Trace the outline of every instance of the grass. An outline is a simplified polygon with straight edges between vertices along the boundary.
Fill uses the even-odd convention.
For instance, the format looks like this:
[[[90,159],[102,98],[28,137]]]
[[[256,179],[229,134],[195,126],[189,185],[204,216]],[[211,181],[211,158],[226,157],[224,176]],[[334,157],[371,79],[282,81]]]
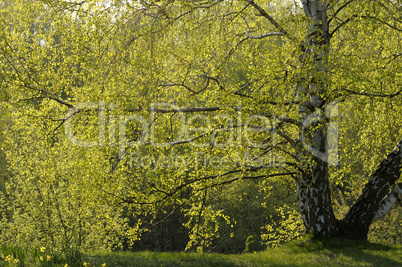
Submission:
[[[191,253],[169,252],[162,253],[152,252],[121,252],[103,253],[83,254],[79,260],[68,266],[83,266],[84,261],[88,267],[101,266],[104,264],[109,267],[144,266],[237,266],[349,266],[402,266],[402,245],[384,245],[365,242],[325,241],[316,242],[306,241],[289,242],[279,248],[269,249],[263,252],[232,255],[205,253]],[[61,262],[57,264],[29,260],[25,262],[25,266],[63,266],[66,264]],[[9,263],[0,260],[0,266],[22,266],[19,264]]]
[[[314,243],[306,241],[291,242],[279,248],[269,249],[263,252],[234,255],[230,255],[203,253],[171,253],[139,252],[135,253],[125,252],[86,255],[88,262],[93,266],[101,266],[102,262],[109,266],[121,267],[126,266],[388,266],[402,266],[402,246],[395,246],[375,244],[364,242],[340,242],[342,241],[318,242]]]

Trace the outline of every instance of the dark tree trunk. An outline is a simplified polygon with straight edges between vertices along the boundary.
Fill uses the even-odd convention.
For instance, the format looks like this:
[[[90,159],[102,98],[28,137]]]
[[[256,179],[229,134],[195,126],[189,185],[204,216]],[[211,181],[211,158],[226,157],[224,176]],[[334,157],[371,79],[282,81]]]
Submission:
[[[397,199],[401,199],[401,184],[397,185],[390,193],[390,189],[395,185],[401,174],[402,162],[402,141],[401,139],[394,149],[381,163],[375,172],[371,176],[358,200],[354,204],[341,222],[347,231],[341,231],[340,236],[349,237],[352,235],[353,239],[367,239],[367,236],[370,226],[375,219],[378,212],[385,208],[389,211],[390,207],[388,207],[390,203],[386,200],[392,197]]]
[[[299,206],[304,224],[307,231],[313,233],[315,237],[332,237],[338,235],[337,223],[332,209],[332,205],[327,174],[322,173],[327,169],[314,170],[314,168],[327,167],[325,162],[323,162],[317,158],[312,167],[312,173],[311,178],[304,177],[303,179],[299,178],[297,183],[298,189],[298,194]]]

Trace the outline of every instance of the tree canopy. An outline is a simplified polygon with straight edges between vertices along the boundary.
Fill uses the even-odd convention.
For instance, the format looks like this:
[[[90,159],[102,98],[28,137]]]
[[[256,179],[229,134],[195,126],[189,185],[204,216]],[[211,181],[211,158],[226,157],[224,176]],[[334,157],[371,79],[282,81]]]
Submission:
[[[373,222],[382,217],[401,196],[400,174],[402,165],[401,138],[402,108],[402,22],[401,1],[349,0],[282,1],[218,0],[107,1],[93,0],[74,1],[16,0],[2,2],[0,20],[0,126],[2,130],[0,137],[1,236],[4,242],[23,242],[51,243],[57,246],[72,245],[88,249],[103,248],[210,249],[240,236],[252,243],[268,245],[296,238],[306,231],[316,236],[365,239]],[[379,238],[401,242],[400,205],[382,221],[382,226],[395,232]],[[377,229],[371,238],[378,236]]]

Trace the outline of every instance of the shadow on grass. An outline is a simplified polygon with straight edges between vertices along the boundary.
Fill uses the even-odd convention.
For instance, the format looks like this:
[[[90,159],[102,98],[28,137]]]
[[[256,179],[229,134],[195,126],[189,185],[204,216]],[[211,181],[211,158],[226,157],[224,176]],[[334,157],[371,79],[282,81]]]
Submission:
[[[310,241],[304,242],[299,242],[286,245],[290,251],[296,254],[303,254],[310,257],[310,259],[304,259],[303,262],[294,266],[303,266],[307,262],[312,263],[312,266],[319,265],[326,263],[333,266],[402,266],[402,247],[364,242],[340,241],[330,241],[325,241],[312,242]],[[283,266],[293,266],[284,264]]]
[[[95,255],[88,258],[89,262],[94,266],[101,266],[102,263],[106,263],[106,266],[124,267],[129,266],[164,266],[168,267],[185,266],[220,266],[224,267],[239,266],[251,266],[244,262],[237,264],[231,260],[232,256],[230,255],[199,253],[167,253],[145,252],[140,252],[134,253],[125,252],[121,253],[113,253],[101,255]]]
[[[121,252],[102,254],[95,254],[86,256],[87,261],[90,262],[90,266],[100,266],[104,263],[108,266],[122,267],[131,266],[237,266],[388,266],[402,266],[402,247],[368,243],[368,242],[321,241],[317,242],[305,241],[299,241],[290,243],[278,248],[273,249],[269,249],[263,252],[237,255],[212,254],[208,253],[174,253],[138,252],[134,253],[128,252]]]

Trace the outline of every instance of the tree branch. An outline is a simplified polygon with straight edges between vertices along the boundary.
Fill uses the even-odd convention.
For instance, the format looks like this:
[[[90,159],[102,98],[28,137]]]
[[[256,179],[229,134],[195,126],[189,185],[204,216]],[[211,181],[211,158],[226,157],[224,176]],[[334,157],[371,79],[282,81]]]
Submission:
[[[18,86],[38,91],[47,95],[49,99],[51,99],[57,102],[70,108],[71,108],[75,107],[73,105],[61,99],[57,96],[49,91],[35,87],[29,84],[23,79],[22,75],[18,69],[15,65],[13,61],[6,56],[5,53],[1,53],[8,63],[9,63],[16,73],[19,81],[23,84],[19,84]],[[22,66],[23,70],[29,79],[39,86],[40,86],[39,82],[32,77],[21,61],[20,58],[14,50],[12,46],[6,41],[5,40],[6,45],[20,62],[21,66]]]
[[[268,37],[277,36],[282,36],[286,35],[282,32],[272,32],[264,34],[257,36],[250,36],[248,32],[245,32],[245,33],[247,36],[243,38],[232,47],[232,48],[226,56],[225,58],[229,58],[237,48],[240,44],[249,39],[260,39]]]
[[[402,32],[402,29],[399,28],[390,24],[379,18],[372,16],[361,16],[362,18],[366,18],[373,19],[386,25],[391,28],[396,30]]]
[[[27,87],[25,88],[36,90],[40,92],[45,93],[51,99],[57,102],[70,108],[74,108],[75,107],[71,104],[61,99],[54,94],[49,91],[48,91],[44,89],[37,88],[27,84],[24,81],[24,85],[21,87]]]
[[[161,109],[151,109],[151,111],[153,111],[157,113],[187,113],[202,112],[206,112],[217,111],[222,110],[222,107],[186,107],[184,108],[179,108]]]
[[[284,36],[284,33],[282,32],[271,32],[264,34],[262,34],[258,36],[252,36],[248,34],[250,33],[246,32],[245,32],[247,36],[244,38],[251,39],[262,39],[267,37],[276,36]]]
[[[401,94],[402,93],[402,89],[396,92],[397,93],[389,94],[380,94],[370,93],[362,92],[358,92],[344,88],[344,89],[341,90],[348,92],[352,94],[364,96],[379,97],[385,97],[392,98],[397,96]]]
[[[287,35],[287,31],[281,27],[277,21],[272,17],[259,5],[254,2],[254,0],[244,0],[253,6],[259,13],[259,14],[267,19],[271,22],[271,24],[275,26],[283,35]],[[292,38],[288,36],[291,40]]]
[[[402,200],[402,183],[399,183],[382,201],[380,204],[378,209],[372,222],[373,223],[380,219],[381,218],[390,211],[394,204],[398,201]]]
[[[379,218],[383,212],[390,208],[389,203],[397,200],[392,200],[389,192],[390,188],[397,182],[401,175],[402,161],[402,138],[396,146],[380,164],[373,174],[370,176],[369,180],[360,196],[353,205],[342,221],[353,227],[358,223],[360,229],[364,229],[363,233],[356,233],[357,235],[362,234],[366,237],[369,227],[375,218]],[[394,197],[400,198],[400,185],[398,185],[396,190],[392,190],[391,194],[396,194]]]
[[[332,16],[328,21],[328,24],[330,24],[333,18],[335,18],[338,13],[343,9],[353,2],[357,1],[356,0],[352,0],[347,2],[346,3],[336,10],[334,14]]]
[[[359,16],[356,15],[354,15],[350,17],[337,26],[330,34],[331,39],[333,35],[342,27],[353,20]]]

